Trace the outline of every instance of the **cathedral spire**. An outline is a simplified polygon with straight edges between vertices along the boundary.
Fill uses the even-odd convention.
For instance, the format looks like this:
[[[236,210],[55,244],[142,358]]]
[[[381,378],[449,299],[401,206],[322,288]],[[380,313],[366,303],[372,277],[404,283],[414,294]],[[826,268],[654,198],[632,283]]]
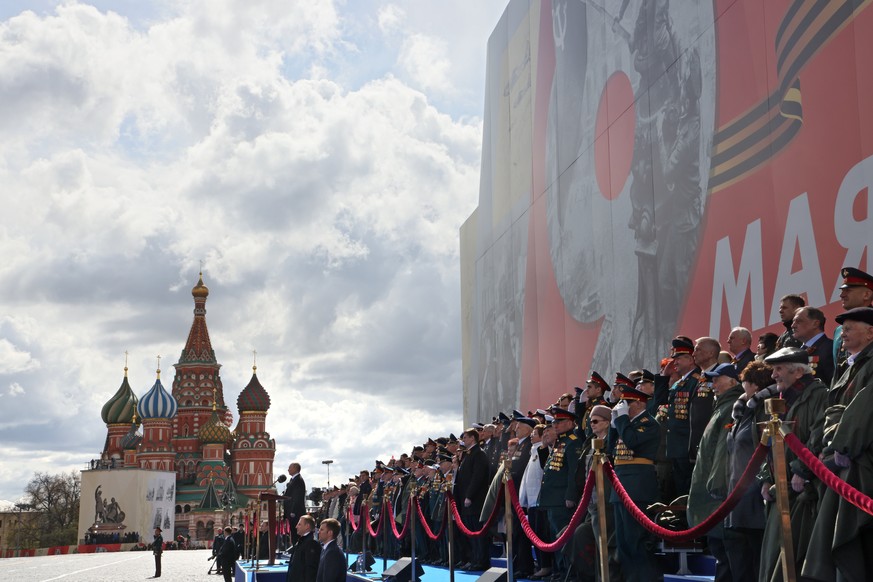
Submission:
[[[202,270],[199,275],[199,280],[192,290],[195,305],[194,312],[194,320],[190,329],[187,341],[179,360],[179,364],[192,363],[200,363],[215,364],[216,360],[205,319],[206,310],[205,305],[209,292],[208,288],[203,282]]]

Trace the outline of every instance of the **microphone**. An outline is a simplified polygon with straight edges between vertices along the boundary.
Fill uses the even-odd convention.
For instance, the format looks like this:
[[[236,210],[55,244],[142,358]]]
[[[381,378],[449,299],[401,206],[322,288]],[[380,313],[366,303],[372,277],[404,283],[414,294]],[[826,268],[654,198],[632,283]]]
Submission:
[[[278,483],[283,483],[287,480],[287,476],[283,474],[282,473],[273,483],[273,484]]]

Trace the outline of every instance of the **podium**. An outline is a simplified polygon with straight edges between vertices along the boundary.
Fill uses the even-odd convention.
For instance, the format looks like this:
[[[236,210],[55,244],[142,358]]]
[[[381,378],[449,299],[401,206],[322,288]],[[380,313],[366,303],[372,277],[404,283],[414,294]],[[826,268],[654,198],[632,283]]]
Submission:
[[[277,548],[276,507],[276,502],[280,500],[291,499],[289,497],[266,491],[259,493],[258,498],[259,502],[267,501],[268,511],[268,528],[269,554],[268,565],[272,567],[275,563],[275,557]]]

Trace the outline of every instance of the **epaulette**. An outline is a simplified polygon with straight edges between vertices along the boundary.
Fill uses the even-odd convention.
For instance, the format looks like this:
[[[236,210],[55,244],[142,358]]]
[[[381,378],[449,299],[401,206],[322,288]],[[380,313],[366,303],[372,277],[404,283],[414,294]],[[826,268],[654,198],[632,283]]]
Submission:
[[[571,433],[568,437],[571,440],[576,440],[579,438],[576,435]]]
[[[649,422],[649,418],[647,416],[643,416],[640,421],[641,423],[645,423]]]
[[[692,377],[698,380],[698,381],[702,381],[703,380],[703,376],[702,374],[698,372],[693,374]]]

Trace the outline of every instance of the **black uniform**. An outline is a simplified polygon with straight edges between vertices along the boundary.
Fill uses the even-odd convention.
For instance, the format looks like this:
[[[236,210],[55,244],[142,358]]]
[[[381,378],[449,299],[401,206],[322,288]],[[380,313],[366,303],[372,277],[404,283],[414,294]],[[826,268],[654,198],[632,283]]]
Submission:
[[[152,550],[154,555],[155,563],[155,573],[154,577],[161,577],[161,558],[163,550],[163,539],[160,533],[156,534],[152,543]]]
[[[217,559],[220,565],[225,582],[232,582],[235,572],[235,565],[238,553],[236,543],[232,536],[228,536],[222,544],[217,556]]]
[[[322,548],[318,541],[314,539],[313,531],[299,538],[298,542],[291,548],[290,552],[291,558],[286,577],[286,582],[315,582],[317,574],[320,556]]]

